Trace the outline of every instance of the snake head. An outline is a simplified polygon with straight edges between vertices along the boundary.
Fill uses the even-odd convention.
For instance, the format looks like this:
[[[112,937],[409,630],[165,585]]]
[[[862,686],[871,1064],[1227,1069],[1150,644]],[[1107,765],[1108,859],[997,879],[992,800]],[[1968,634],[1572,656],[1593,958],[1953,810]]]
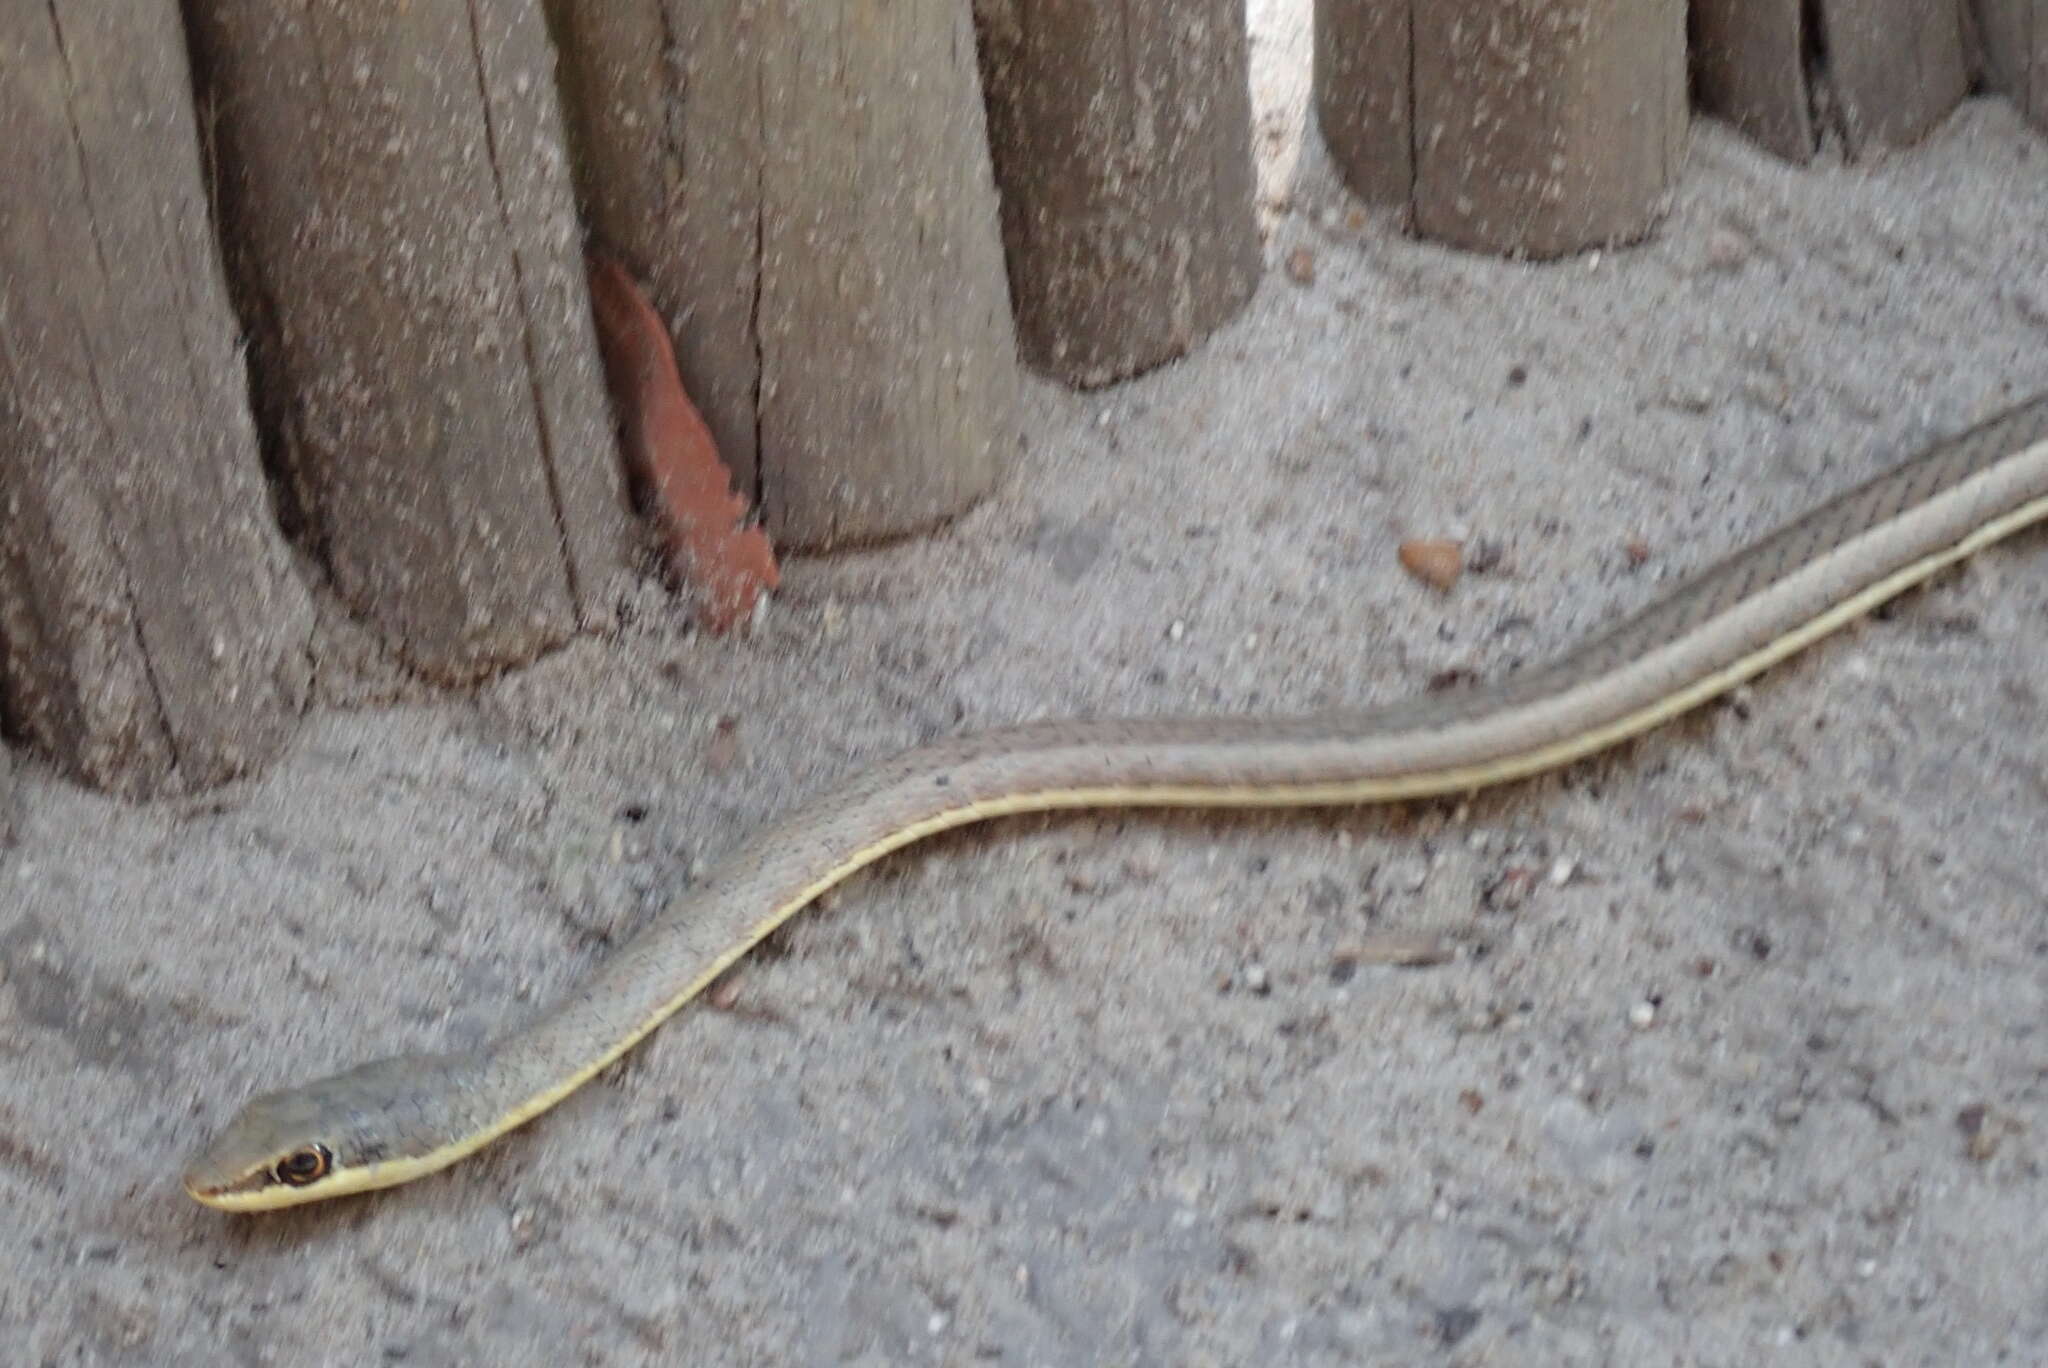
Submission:
[[[397,1184],[444,1167],[467,1152],[450,1141],[463,1131],[451,1108],[465,1095],[462,1057],[413,1056],[376,1061],[310,1084],[253,1097],[234,1120],[189,1164],[182,1181],[189,1196],[210,1207],[237,1212],[275,1209]]]

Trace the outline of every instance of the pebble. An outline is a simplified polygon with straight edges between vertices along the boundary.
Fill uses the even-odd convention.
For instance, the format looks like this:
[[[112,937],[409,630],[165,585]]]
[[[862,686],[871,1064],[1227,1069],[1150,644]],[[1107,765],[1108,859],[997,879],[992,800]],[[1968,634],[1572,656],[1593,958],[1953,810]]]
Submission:
[[[1397,553],[1400,565],[1415,578],[1440,591],[1449,591],[1463,572],[1463,548],[1461,542],[1445,539],[1411,539],[1400,544]]]
[[[1649,1029],[1655,1023],[1657,1012],[1654,1004],[1647,1000],[1639,1000],[1630,1007],[1628,1016],[1631,1026],[1639,1030]]]
[[[1751,254],[1751,244],[1745,236],[1726,227],[1717,229],[1709,236],[1705,250],[1705,264],[1710,271],[1731,271],[1741,266]]]
[[[509,1219],[510,1234],[515,1246],[523,1248],[532,1243],[537,1233],[538,1221],[532,1209],[524,1206],[515,1209]]]
[[[1420,860],[1403,859],[1394,862],[1388,870],[1388,882],[1400,891],[1408,893],[1419,892],[1428,881],[1429,867]]]

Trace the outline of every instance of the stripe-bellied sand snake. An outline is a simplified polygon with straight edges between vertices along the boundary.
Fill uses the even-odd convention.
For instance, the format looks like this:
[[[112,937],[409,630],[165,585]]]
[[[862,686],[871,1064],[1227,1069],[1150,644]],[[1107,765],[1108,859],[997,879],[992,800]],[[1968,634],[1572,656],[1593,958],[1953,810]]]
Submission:
[[[870,770],[754,836],[704,883],[687,891],[550,1013],[476,1052],[382,1060],[300,1087],[257,1097],[190,1166],[183,1183],[197,1200],[226,1210],[259,1211],[402,1183],[442,1169],[554,1105],[640,1041],[786,920],[869,862],[935,832],[1006,814],[1084,807],[1333,805],[1398,800],[1474,790],[1562,765],[1644,731],[1736,685],[1933,573],[2048,514],[2048,393],[1935,446],[1721,562],[1635,616],[1553,663],[1472,692],[1322,716],[1045,721],[985,732],[915,750]]]

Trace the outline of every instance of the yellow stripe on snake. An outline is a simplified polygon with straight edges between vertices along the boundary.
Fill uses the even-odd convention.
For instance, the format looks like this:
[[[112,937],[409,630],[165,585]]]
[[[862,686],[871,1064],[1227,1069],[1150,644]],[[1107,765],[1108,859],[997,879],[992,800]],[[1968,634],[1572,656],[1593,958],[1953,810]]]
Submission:
[[[1558,661],[1487,689],[1326,716],[1054,720],[990,731],[915,750],[870,770],[752,837],[709,879],[681,896],[557,1008],[477,1052],[380,1060],[320,1081],[255,1098],[186,1171],[184,1186],[197,1201],[234,1212],[277,1208],[407,1182],[444,1168],[559,1102],[694,998],[762,939],[833,886],[880,857],[936,832],[1002,815],[1082,807],[1327,805],[1380,802],[1470,791],[1559,766],[1642,732],[1731,688],[1915,583],[2048,514],[2048,395],[2040,396],[1930,449],[1737,553]]]

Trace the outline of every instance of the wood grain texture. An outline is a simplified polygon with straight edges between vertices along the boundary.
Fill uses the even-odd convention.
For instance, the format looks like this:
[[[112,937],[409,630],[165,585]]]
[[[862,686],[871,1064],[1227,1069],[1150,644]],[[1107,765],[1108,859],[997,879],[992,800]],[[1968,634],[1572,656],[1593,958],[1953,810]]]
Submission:
[[[209,107],[217,119],[223,218],[238,299],[253,336],[265,417],[302,531],[343,597],[415,669],[432,678],[462,680],[528,660],[584,627],[604,625],[622,564],[627,514],[581,269],[579,234],[552,86],[553,57],[536,7],[422,0],[398,8],[315,0],[285,8],[253,0],[196,0],[187,9]]]
[[[116,6],[61,0],[0,8],[0,128],[0,371],[0,710],[8,727],[85,783],[137,797],[198,789],[260,764],[290,732],[306,695],[311,607],[274,522],[260,463],[236,328],[210,226],[177,5],[158,0]]]
[[[2007,95],[2033,125],[2048,131],[2048,0],[1971,0],[1965,15],[1974,30],[1976,55],[1980,62],[1984,79],[1991,88]]]
[[[1682,164],[1687,127],[1684,4],[1676,0],[1448,0],[1413,11],[1414,225],[1421,235],[1476,250],[1544,258],[1645,237],[1659,218]]]
[[[610,257],[630,263],[631,273],[641,280],[664,249],[665,233],[672,230],[680,189],[680,155],[670,136],[667,71],[674,57],[662,0],[543,0],[543,9],[557,56],[556,78],[569,146],[578,206],[590,235]]]
[[[1818,0],[1821,46],[1847,150],[1853,157],[1879,146],[1902,146],[1917,141],[1953,110],[1967,92],[1969,81],[1964,58],[1960,0]]]
[[[1687,128],[1684,6],[1681,0],[1457,0],[1425,5],[1408,0],[1330,0],[1317,8],[1314,42],[1315,109],[1333,160],[1352,189],[1370,202],[1399,207],[1416,234],[1475,251],[1544,258],[1645,237],[1662,211],[1682,163]]]
[[[975,9],[1011,292],[1021,349],[1029,364],[1073,385],[1112,383],[1180,356],[1236,313],[1255,290],[1263,264],[1254,216],[1244,0],[1191,0],[1166,7],[1134,0],[1100,3],[976,0]]]
[[[596,235],[642,279],[671,327],[685,384],[709,423],[724,457],[780,545],[812,548],[867,541],[922,529],[963,510],[990,488],[1018,445],[1017,366],[969,9],[856,0],[824,5],[791,0],[624,0],[611,14],[555,25],[565,42],[588,46],[567,56],[583,148],[617,138],[655,157],[655,169],[623,157],[579,156],[582,195]]]
[[[1804,163],[1813,157],[1818,142],[1805,68],[1804,0],[1692,0],[1691,11],[1695,84],[1700,108],[1729,122],[1764,148],[1789,161]]]
[[[1414,135],[1412,115],[1412,32],[1410,0],[1318,0],[1314,10],[1313,55],[1313,98],[1319,127],[1329,152],[1351,190],[1371,203],[1406,207],[1414,182]]]

